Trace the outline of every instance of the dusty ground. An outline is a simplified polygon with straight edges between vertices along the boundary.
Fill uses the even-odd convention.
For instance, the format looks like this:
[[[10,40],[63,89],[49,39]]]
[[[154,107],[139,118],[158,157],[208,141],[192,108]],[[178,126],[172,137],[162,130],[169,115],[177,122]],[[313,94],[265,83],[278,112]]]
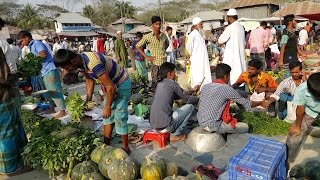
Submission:
[[[163,156],[168,159],[176,163],[180,167],[179,172],[182,175],[191,172],[191,168],[195,166],[209,163],[226,170],[229,158],[235,155],[240,152],[242,148],[246,145],[250,136],[256,136],[251,134],[243,134],[241,135],[229,135],[227,141],[226,147],[222,150],[217,152],[205,153],[199,153],[192,150],[185,142],[181,142],[168,145],[163,149],[158,148],[156,144],[152,143],[145,145],[140,144],[134,145],[129,145],[132,150],[132,156],[140,162],[144,160],[146,155],[156,155]],[[303,163],[311,159],[320,159],[320,138],[316,138],[308,136],[302,148],[296,161],[291,166],[291,167],[296,164]],[[0,175],[0,179],[21,180],[34,180],[32,179],[44,180],[49,179],[48,176],[44,171],[35,170],[34,171],[21,175],[9,178],[1,177]],[[76,91],[84,95],[85,89],[84,84],[77,84],[69,87],[69,92],[71,93]],[[178,72],[178,77],[179,84],[186,88],[187,80],[187,75],[183,72]],[[270,138],[278,141],[285,142],[286,138],[285,136],[281,136],[277,137],[272,137]]]

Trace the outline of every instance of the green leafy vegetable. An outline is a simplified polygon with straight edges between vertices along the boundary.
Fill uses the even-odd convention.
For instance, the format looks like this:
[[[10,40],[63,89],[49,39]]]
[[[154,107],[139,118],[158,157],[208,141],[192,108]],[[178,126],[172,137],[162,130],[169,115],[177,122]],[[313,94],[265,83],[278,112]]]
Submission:
[[[140,103],[141,104],[139,104],[134,107],[134,111],[136,116],[145,118],[148,114],[149,112],[149,110],[147,106]]]
[[[25,59],[18,63],[18,73],[21,74],[22,77],[26,77],[35,76],[39,75],[42,68],[42,58],[31,53],[30,53],[26,55]]]
[[[247,112],[241,111],[240,113],[235,116],[238,120],[248,124],[250,129],[249,130],[250,133],[257,134],[263,134],[269,136],[287,135],[290,124],[284,121],[268,116],[266,113],[262,112]]]
[[[38,103],[41,101],[39,99],[31,96],[23,96],[22,99],[23,104],[27,104],[32,103],[33,104]]]
[[[87,109],[87,105],[86,103],[81,97],[78,93],[74,93],[72,96],[68,96],[66,100],[66,107],[69,114],[73,122],[81,122],[81,121],[84,116],[85,110]]]

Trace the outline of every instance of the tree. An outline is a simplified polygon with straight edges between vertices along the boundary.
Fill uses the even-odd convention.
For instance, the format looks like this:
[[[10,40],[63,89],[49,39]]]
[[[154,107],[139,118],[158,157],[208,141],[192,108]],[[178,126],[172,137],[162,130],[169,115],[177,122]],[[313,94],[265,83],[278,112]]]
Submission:
[[[38,8],[37,7],[37,11],[40,15],[41,13],[43,17],[49,18],[53,19],[59,16],[60,13],[65,13],[69,12],[69,11],[63,8],[56,5],[39,4],[37,4]]]
[[[121,18],[121,9],[123,12],[123,17],[132,18],[136,15],[137,9],[136,7],[132,6],[130,2],[122,2],[116,1],[116,5],[115,3],[116,8],[115,11],[117,18]]]
[[[92,20],[94,18],[95,12],[92,6],[90,5],[88,5],[84,7],[83,10],[82,14],[86,17]]]

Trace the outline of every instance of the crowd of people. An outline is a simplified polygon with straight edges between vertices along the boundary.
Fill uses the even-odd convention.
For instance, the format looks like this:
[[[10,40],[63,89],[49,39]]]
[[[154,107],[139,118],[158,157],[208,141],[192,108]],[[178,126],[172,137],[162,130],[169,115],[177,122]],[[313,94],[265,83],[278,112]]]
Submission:
[[[104,126],[104,142],[110,146],[113,127],[121,137],[123,148],[129,155],[131,151],[128,145],[128,106],[131,94],[131,83],[127,70],[131,61],[131,66],[135,68],[140,76],[148,77],[148,63],[151,71],[151,83],[154,99],[151,107],[150,118],[151,127],[157,131],[171,133],[170,141],[180,141],[186,139],[186,135],[182,133],[197,105],[198,105],[197,117],[199,125],[208,132],[221,134],[230,133],[247,133],[249,129],[248,125],[237,121],[230,113],[230,108],[233,102],[237,103],[242,109],[252,111],[264,109],[270,116],[278,115],[283,119],[287,115],[286,107],[280,108],[275,107],[275,101],[283,102],[292,101],[296,106],[296,120],[290,128],[287,142],[289,150],[288,160],[292,162],[296,158],[298,150],[306,135],[306,130],[320,113],[320,73],[315,73],[306,78],[302,72],[303,67],[300,60],[306,57],[305,51],[307,26],[301,33],[299,40],[294,31],[296,23],[294,15],[288,15],[283,18],[286,26],[280,39],[277,34],[273,23],[260,22],[260,27],[246,34],[244,28],[239,22],[236,9],[229,9],[223,31],[220,35],[214,33],[210,39],[209,49],[218,54],[218,60],[214,59],[214,69],[210,63],[208,52],[208,42],[203,35],[203,21],[198,17],[194,17],[192,30],[186,37],[182,35],[177,39],[172,36],[172,28],[168,27],[162,32],[162,19],[156,15],[151,18],[152,32],[144,35],[138,31],[136,38],[124,41],[121,30],[117,32],[117,39],[101,37],[94,39],[91,45],[82,42],[77,49],[65,38],[61,43],[57,37],[52,47],[48,42],[34,40],[29,32],[21,31],[18,37],[21,44],[20,49],[12,45],[12,40],[0,41],[0,126],[9,128],[2,128],[0,135],[0,166],[0,173],[11,173],[15,172],[23,167],[20,154],[23,147],[27,141],[19,116],[20,108],[19,97],[16,92],[17,88],[15,84],[16,60],[20,53],[22,61],[26,54],[31,53],[42,58],[42,67],[40,75],[33,78],[42,83],[42,88],[50,91],[50,109],[47,113],[55,113],[55,105],[59,112],[55,118],[66,116],[65,105],[62,91],[59,68],[69,72],[80,72],[84,74],[86,87],[86,101],[92,101],[95,79],[99,80],[105,99],[102,114]],[[175,80],[177,54],[188,57],[190,64],[191,90],[185,92]],[[267,72],[269,55],[272,48],[277,42],[280,46],[279,55],[279,67],[287,72],[286,77],[279,85]],[[177,98],[185,101],[186,105],[173,110],[173,103]],[[250,62],[246,60],[246,48],[250,48]],[[0,27],[4,27],[4,21],[0,20]]]

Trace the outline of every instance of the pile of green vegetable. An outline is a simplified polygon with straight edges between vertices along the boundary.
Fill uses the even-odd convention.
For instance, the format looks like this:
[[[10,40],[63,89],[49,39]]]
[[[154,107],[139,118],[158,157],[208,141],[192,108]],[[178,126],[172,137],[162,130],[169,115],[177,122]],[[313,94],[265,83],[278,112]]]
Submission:
[[[138,74],[131,74],[129,75],[131,80],[132,94],[135,94],[140,92],[141,94],[141,92],[146,93],[148,92],[148,80],[142,76],[141,76]]]
[[[84,128],[78,124],[74,124],[62,125],[60,121],[51,119],[42,118],[30,111],[22,111],[22,120],[27,132],[31,134],[31,137],[22,154],[25,164],[37,169],[42,169],[48,173],[50,177],[52,177],[68,171],[68,176],[70,176],[71,171],[75,163],[84,161],[90,159],[90,155],[92,151],[100,141],[100,140],[93,131]]]
[[[303,179],[316,180],[320,179],[320,161],[318,160],[311,160],[307,162],[303,165],[299,164],[294,166],[290,171],[289,175],[291,179]]]
[[[81,97],[78,93],[74,93],[73,95],[67,97],[66,100],[66,108],[73,122],[81,122],[81,121],[85,114],[85,110],[87,109],[87,105],[86,103]]]
[[[18,63],[18,74],[22,75],[21,76],[21,77],[25,77],[27,78],[31,76],[35,76],[39,75],[42,68],[42,58],[31,53],[30,53],[26,55],[25,59]]]
[[[39,98],[34,97],[30,96],[23,96],[22,99],[23,104],[32,104],[39,103],[40,102]]]
[[[249,126],[249,132],[253,134],[261,134],[269,136],[287,135],[290,124],[286,122],[269,116],[264,112],[250,112],[240,111],[235,117],[240,121],[248,124]]]

